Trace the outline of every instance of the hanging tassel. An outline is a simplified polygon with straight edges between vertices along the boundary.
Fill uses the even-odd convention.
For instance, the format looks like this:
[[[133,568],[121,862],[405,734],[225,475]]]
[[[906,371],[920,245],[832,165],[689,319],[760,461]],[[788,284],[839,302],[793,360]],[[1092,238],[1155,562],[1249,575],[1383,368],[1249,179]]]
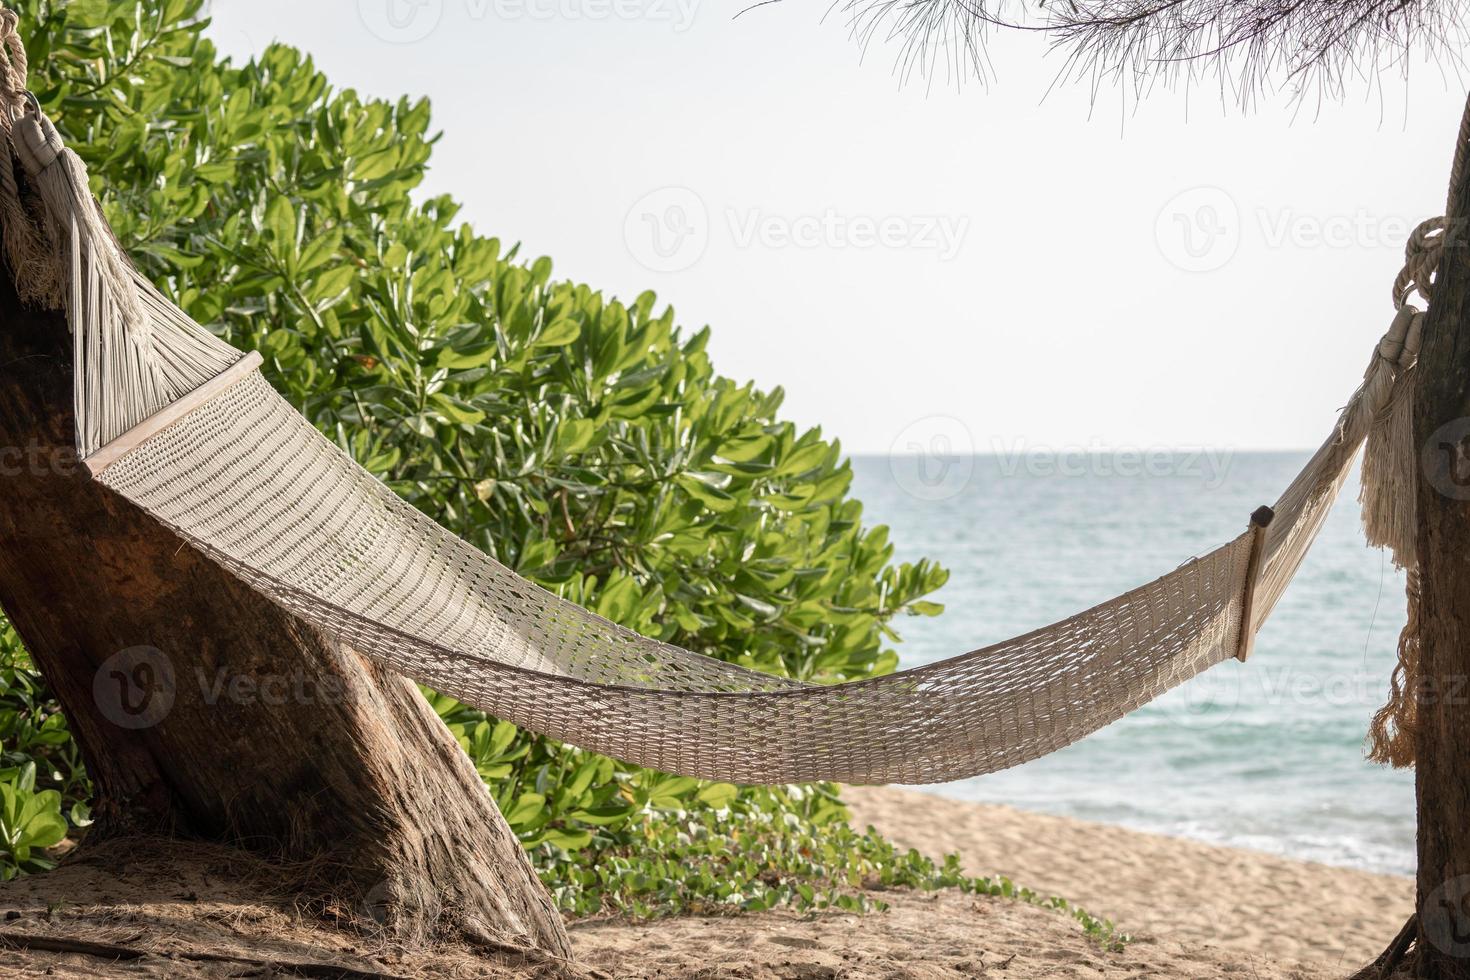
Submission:
[[[64,274],[54,245],[46,235],[44,214],[39,201],[23,190],[19,176],[22,171],[12,143],[11,125],[23,114],[26,105],[27,63],[25,50],[18,33],[18,17],[12,10],[0,8],[0,234],[6,259],[20,299],[26,304],[49,309],[61,309]]]
[[[1418,569],[1412,568],[1408,571],[1406,588],[1408,617],[1398,641],[1398,661],[1391,676],[1389,700],[1373,716],[1368,737],[1368,759],[1397,768],[1411,767],[1415,761],[1415,729],[1417,721],[1417,699],[1422,691],[1419,642],[1419,616],[1421,587]]]
[[[58,259],[58,251],[46,232],[46,222],[39,201],[22,190],[17,174],[21,165],[14,152],[8,131],[0,132],[0,234],[3,238],[4,255],[20,299],[27,305],[45,309],[61,309],[64,305],[64,272]]]
[[[73,337],[76,444],[83,460],[240,360],[241,354],[192,321],[130,265],[91,192],[82,160],[67,148],[27,87],[27,63],[16,14],[0,5],[0,244],[22,300],[30,305],[65,310]]]
[[[154,377],[148,319],[143,315],[133,274],[89,189],[85,165],[66,147],[52,124],[33,101],[12,126],[12,140],[30,183],[45,205],[51,239],[68,250],[69,265],[64,300],[72,332],[77,371],[75,402],[78,449],[84,458],[134,425],[150,406],[167,403],[167,392],[148,389]]]
[[[1406,768],[1414,765],[1414,728],[1421,681],[1419,650],[1419,621],[1420,583],[1416,550],[1417,518],[1415,475],[1418,459],[1414,449],[1413,412],[1415,371],[1412,366],[1405,368],[1384,412],[1377,418],[1366,443],[1360,499],[1365,531],[1369,544],[1388,548],[1395,566],[1406,570],[1407,621],[1398,638],[1397,661],[1391,676],[1389,699],[1373,716],[1368,735],[1368,759],[1397,768]],[[1417,351],[1417,331],[1424,315],[1414,310],[1415,355]]]
[[[90,301],[108,303],[134,330],[145,324],[129,266],[89,189],[86,167],[74,152],[66,149],[52,122],[33,103],[13,124],[15,149],[55,225],[72,247],[74,261],[84,262],[85,285],[101,292],[85,294]]]
[[[1428,302],[1432,297],[1432,279],[1442,253],[1444,218],[1424,222],[1412,234],[1406,247],[1405,266],[1394,284],[1393,297],[1399,313],[1377,349],[1380,378],[1391,378],[1390,387],[1366,439],[1360,496],[1364,531],[1370,545],[1388,548],[1394,565],[1406,571],[1407,620],[1398,640],[1397,663],[1391,675],[1389,699],[1372,718],[1367,740],[1369,760],[1401,768],[1413,766],[1417,699],[1422,687],[1419,651],[1419,609],[1421,589],[1417,555],[1417,515],[1416,482],[1419,460],[1414,439],[1413,410],[1417,360],[1425,314],[1407,303],[1415,292]]]
[[[1396,568],[1411,568],[1416,566],[1416,527],[1415,478],[1418,461],[1413,434],[1413,380],[1424,314],[1407,305],[1400,310],[1378,348],[1384,378],[1390,386],[1384,405],[1376,414],[1365,442],[1360,495],[1363,526],[1369,545],[1388,548]]]

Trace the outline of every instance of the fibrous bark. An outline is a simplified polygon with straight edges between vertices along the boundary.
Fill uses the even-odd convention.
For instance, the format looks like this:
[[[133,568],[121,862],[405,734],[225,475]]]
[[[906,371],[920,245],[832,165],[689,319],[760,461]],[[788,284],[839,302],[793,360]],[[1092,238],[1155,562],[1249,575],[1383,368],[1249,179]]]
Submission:
[[[72,375],[67,327],[61,314],[23,308],[8,273],[0,268],[0,601],[67,715],[96,787],[96,824],[87,836],[89,849],[116,835],[161,834],[228,843],[289,862],[312,861],[323,894],[352,895],[361,914],[414,937],[447,928],[475,937],[570,957],[568,938],[548,895],[466,756],[411,682],[376,668],[356,653],[301,623],[197,553],[133,506],[90,480],[72,452]]]
[[[1417,489],[1418,523],[1417,549],[1421,583],[1419,649],[1421,682],[1417,691],[1415,738],[1418,839],[1416,969],[1419,975],[1444,980],[1470,979],[1470,478],[1470,281],[1470,229],[1463,217],[1450,222],[1426,322],[1418,366],[1414,429],[1421,462]],[[1470,167],[1464,167],[1451,190],[1449,215],[1470,216]]]

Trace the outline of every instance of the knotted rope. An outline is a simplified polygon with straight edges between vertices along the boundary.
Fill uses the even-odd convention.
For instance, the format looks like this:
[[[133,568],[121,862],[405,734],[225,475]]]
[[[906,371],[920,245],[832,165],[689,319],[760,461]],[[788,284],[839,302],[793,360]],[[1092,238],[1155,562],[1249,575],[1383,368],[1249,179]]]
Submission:
[[[1397,316],[1377,347],[1377,356],[1383,370],[1370,372],[1364,383],[1382,386],[1382,392],[1369,393],[1369,403],[1378,407],[1366,444],[1360,501],[1365,532],[1370,545],[1390,548],[1396,567],[1415,567],[1416,513],[1414,494],[1414,468],[1417,458],[1413,445],[1412,414],[1414,371],[1420,346],[1425,313],[1409,302],[1416,295],[1428,303],[1432,297],[1433,279],[1443,251],[1445,219],[1440,216],[1423,222],[1411,234],[1405,248],[1405,264],[1394,281],[1392,297]]]
[[[22,188],[21,164],[17,156],[14,135],[16,124],[29,109],[28,62],[23,43],[18,33],[18,14],[0,4],[0,240],[20,297],[27,304],[55,309],[63,307],[66,270],[57,243],[48,231],[44,207],[28,187]]]
[[[28,81],[28,62],[23,43],[18,33],[19,16],[9,8],[0,7],[0,126],[8,131],[10,119],[19,114],[24,107]]]
[[[1396,310],[1402,310],[1416,291],[1426,303],[1430,301],[1434,276],[1443,250],[1446,219],[1442,216],[1425,220],[1413,230],[1405,246],[1405,264],[1395,280],[1393,287],[1393,304]]]
[[[1370,544],[1389,548],[1395,565],[1406,570],[1407,620],[1398,640],[1397,661],[1391,676],[1388,701],[1375,713],[1368,735],[1369,759],[1399,768],[1414,764],[1418,693],[1423,689],[1419,637],[1421,582],[1417,548],[1416,452],[1413,413],[1416,362],[1425,314],[1408,303],[1416,293],[1427,305],[1433,301],[1433,287],[1449,230],[1462,228],[1463,216],[1457,213],[1455,197],[1470,156],[1470,104],[1467,100],[1456,142],[1444,217],[1424,221],[1413,231],[1406,246],[1405,265],[1393,284],[1393,302],[1399,313],[1394,325],[1406,320],[1402,347],[1396,348],[1387,336],[1380,345],[1380,356],[1397,364],[1397,377],[1391,396],[1370,432],[1365,451],[1361,499],[1365,532]]]
[[[74,390],[78,451],[85,455],[97,449],[149,407],[168,403],[171,393],[160,379],[150,335],[150,322],[143,314],[135,276],[90,190],[85,165],[66,145],[28,88],[27,59],[17,31],[18,19],[12,10],[0,8],[0,115],[3,119],[4,160],[0,162],[0,220],[4,221],[4,245],[22,300],[67,310],[78,380]]]
[[[1375,714],[1368,733],[1368,756],[1374,761],[1402,768],[1413,764],[1414,695],[1419,677],[1418,611],[1420,588],[1417,555],[1416,453],[1413,426],[1414,384],[1425,313],[1407,302],[1416,293],[1427,302],[1431,300],[1433,276],[1443,250],[1444,219],[1438,218],[1423,222],[1409,238],[1404,268],[1395,281],[1393,296],[1398,312],[1390,329],[1378,346],[1378,359],[1385,367],[1380,373],[1392,386],[1365,442],[1360,499],[1364,531],[1370,545],[1388,548],[1395,566],[1406,570],[1407,622],[1398,639],[1397,662],[1391,674],[1389,699]]]

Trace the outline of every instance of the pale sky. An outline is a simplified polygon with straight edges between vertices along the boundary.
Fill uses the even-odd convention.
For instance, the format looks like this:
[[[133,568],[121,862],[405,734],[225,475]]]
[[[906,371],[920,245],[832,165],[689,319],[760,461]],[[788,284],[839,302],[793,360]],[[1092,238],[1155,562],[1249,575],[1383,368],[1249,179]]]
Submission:
[[[710,323],[717,370],[787,392],[786,415],[841,439],[850,452],[906,451],[939,436],[980,452],[1073,448],[1307,448],[1324,439],[1392,315],[1389,292],[1409,229],[1440,211],[1465,86],[1429,63],[1350,90],[1347,102],[1298,110],[1284,94],[1245,114],[1205,92],[1156,94],[1135,111],[1107,89],[1094,107],[1081,85],[1046,93],[1060,63],[1035,36],[998,34],[989,46],[997,77],[990,86],[899,85],[891,67],[896,48],[874,45],[865,58],[824,1],[783,0],[734,18],[746,0],[214,0],[210,34],[225,52],[244,59],[275,39],[307,50],[335,85],[381,96],[429,95],[443,140],[436,146],[427,190],[453,194],[476,229],[554,259],[556,272],[628,299],[651,287],[688,328]]]

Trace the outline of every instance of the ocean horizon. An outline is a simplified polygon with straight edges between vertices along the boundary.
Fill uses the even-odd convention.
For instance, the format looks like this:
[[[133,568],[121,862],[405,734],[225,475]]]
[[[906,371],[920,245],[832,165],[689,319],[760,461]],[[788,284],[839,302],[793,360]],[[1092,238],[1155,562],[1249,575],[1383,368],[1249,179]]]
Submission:
[[[1383,553],[1366,545],[1359,526],[1356,467],[1297,578],[1261,632],[1247,664],[1225,663],[1073,746],[1012,770],[922,789],[957,799],[994,803],[1372,871],[1412,875],[1415,866],[1413,774],[1372,764],[1363,755],[1368,721],[1386,696],[1404,613],[1403,577]],[[898,561],[931,558],[951,570],[951,580],[933,598],[947,607],[939,617],[898,620],[900,668],[926,664],[1058,621],[1161,575],[1241,533],[1255,507],[1273,502],[1311,454],[1307,451],[1174,450],[1122,451],[1077,448],[1055,453],[1030,448],[1016,453],[853,455],[854,487],[868,523],[889,525]]]

